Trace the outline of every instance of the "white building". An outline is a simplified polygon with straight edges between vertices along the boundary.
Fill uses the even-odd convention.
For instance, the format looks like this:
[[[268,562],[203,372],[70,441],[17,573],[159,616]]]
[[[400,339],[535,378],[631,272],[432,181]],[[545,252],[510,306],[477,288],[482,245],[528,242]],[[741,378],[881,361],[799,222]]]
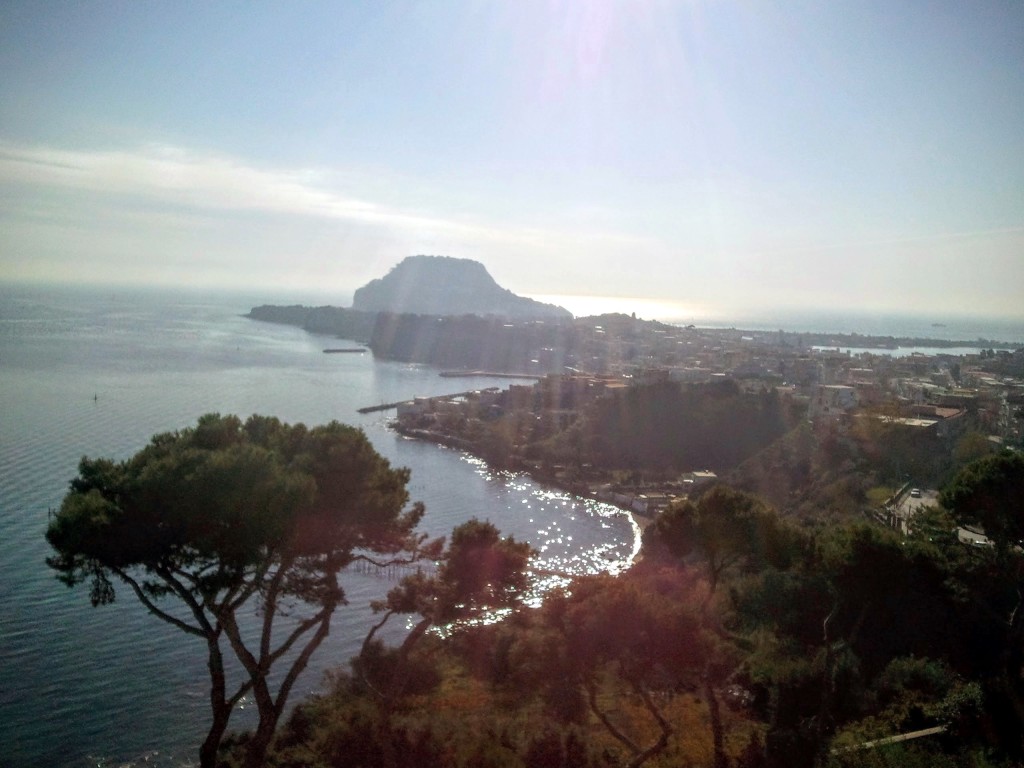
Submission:
[[[808,416],[813,420],[820,417],[827,418],[837,418],[848,413],[858,405],[857,391],[854,387],[845,385],[818,385],[811,398]]]

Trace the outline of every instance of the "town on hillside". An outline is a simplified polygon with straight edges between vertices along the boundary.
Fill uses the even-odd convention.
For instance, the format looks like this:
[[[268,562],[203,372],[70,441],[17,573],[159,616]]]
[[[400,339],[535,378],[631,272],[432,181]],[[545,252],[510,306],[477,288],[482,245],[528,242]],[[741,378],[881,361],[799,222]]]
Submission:
[[[849,348],[890,347],[909,340],[671,326],[620,315],[578,319],[557,332],[560,345],[530,347],[527,340],[546,336],[536,329],[545,322],[501,323],[501,328],[529,358],[487,373],[533,374],[533,382],[514,380],[507,388],[462,392],[452,397],[419,398],[399,405],[395,426],[401,433],[467,450],[503,467],[526,471],[545,481],[649,516],[718,479],[768,498],[783,512],[817,514],[824,507],[840,516],[874,514],[897,526],[907,524],[896,505],[919,487],[934,487],[958,465],[1001,447],[1020,446],[1024,427],[1024,350],[986,349],[975,355],[933,354],[894,355],[885,350],[852,353]],[[424,362],[441,363],[450,360],[445,344],[416,345]],[[472,368],[442,372],[451,377],[473,376]]]

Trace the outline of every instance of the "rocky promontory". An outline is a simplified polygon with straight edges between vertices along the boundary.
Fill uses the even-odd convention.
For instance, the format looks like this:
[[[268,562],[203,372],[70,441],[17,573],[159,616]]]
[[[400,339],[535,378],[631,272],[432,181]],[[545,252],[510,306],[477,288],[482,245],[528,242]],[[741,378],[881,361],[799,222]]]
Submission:
[[[573,315],[563,308],[519,296],[499,286],[481,263],[469,259],[420,255],[407,257],[382,278],[375,279],[355,291],[352,309],[357,311],[442,316],[462,315],[497,316],[512,319],[571,319]]]

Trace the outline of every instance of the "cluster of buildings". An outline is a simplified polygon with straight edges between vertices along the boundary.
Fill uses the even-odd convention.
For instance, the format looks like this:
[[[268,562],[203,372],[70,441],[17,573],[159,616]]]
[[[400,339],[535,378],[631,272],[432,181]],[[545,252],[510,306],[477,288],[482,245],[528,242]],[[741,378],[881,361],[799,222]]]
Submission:
[[[994,445],[1020,445],[1024,434],[1024,350],[959,355],[942,353],[901,355],[892,345],[866,350],[842,344],[852,339],[803,334],[675,327],[619,316],[578,330],[571,350],[536,349],[531,360],[537,367],[537,381],[445,398],[418,399],[399,407],[399,423],[423,436],[445,435],[450,445],[471,446],[483,429],[482,423],[494,417],[520,414],[505,450],[514,451],[520,441],[537,440],[570,427],[589,402],[611,391],[658,382],[701,383],[730,380],[751,392],[774,390],[806,410],[808,420],[841,429],[860,419],[876,419],[918,435],[939,437],[946,446],[970,429],[980,432]],[[648,515],[715,476],[696,467],[690,474],[656,486],[610,484],[582,474],[588,492],[600,499]],[[546,467],[557,474],[560,467]]]
[[[895,340],[832,335],[655,326],[609,344],[600,366],[632,383],[658,378],[695,383],[731,378],[752,389],[772,387],[787,395],[806,402],[811,420],[842,420],[865,414],[899,423],[909,428],[930,431],[941,437],[954,437],[971,424],[1004,445],[1019,444],[1024,436],[1024,348],[1013,351],[979,350],[977,354],[963,355],[945,353],[940,345],[926,354],[901,355]],[[874,342],[873,350],[857,346]]]

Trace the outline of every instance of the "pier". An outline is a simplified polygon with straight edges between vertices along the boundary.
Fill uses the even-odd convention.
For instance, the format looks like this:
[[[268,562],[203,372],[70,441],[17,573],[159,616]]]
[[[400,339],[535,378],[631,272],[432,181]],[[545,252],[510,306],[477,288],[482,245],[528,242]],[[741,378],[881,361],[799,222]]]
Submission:
[[[437,568],[437,563],[429,560],[424,560],[411,563],[384,563],[378,564],[368,560],[359,559],[349,564],[345,569],[350,572],[380,578],[390,581],[397,581],[401,579],[418,573],[430,577],[436,576]]]
[[[438,374],[445,378],[467,378],[480,377],[510,379],[518,379],[539,380],[546,377],[542,374],[514,373],[507,373],[477,370],[465,371],[443,371]]]
[[[414,401],[408,400],[389,403],[384,403],[373,406],[361,407],[357,409],[359,414],[365,414],[373,412],[395,409],[399,406],[407,403],[411,403]]]
[[[402,405],[415,403],[415,399],[410,399],[389,403],[384,403],[377,405],[358,408],[358,413],[363,414],[380,411],[395,409]],[[498,387],[490,387],[482,390],[478,389],[471,390],[443,395],[430,396],[422,399],[433,400],[444,400],[467,396],[482,391],[494,391]]]

